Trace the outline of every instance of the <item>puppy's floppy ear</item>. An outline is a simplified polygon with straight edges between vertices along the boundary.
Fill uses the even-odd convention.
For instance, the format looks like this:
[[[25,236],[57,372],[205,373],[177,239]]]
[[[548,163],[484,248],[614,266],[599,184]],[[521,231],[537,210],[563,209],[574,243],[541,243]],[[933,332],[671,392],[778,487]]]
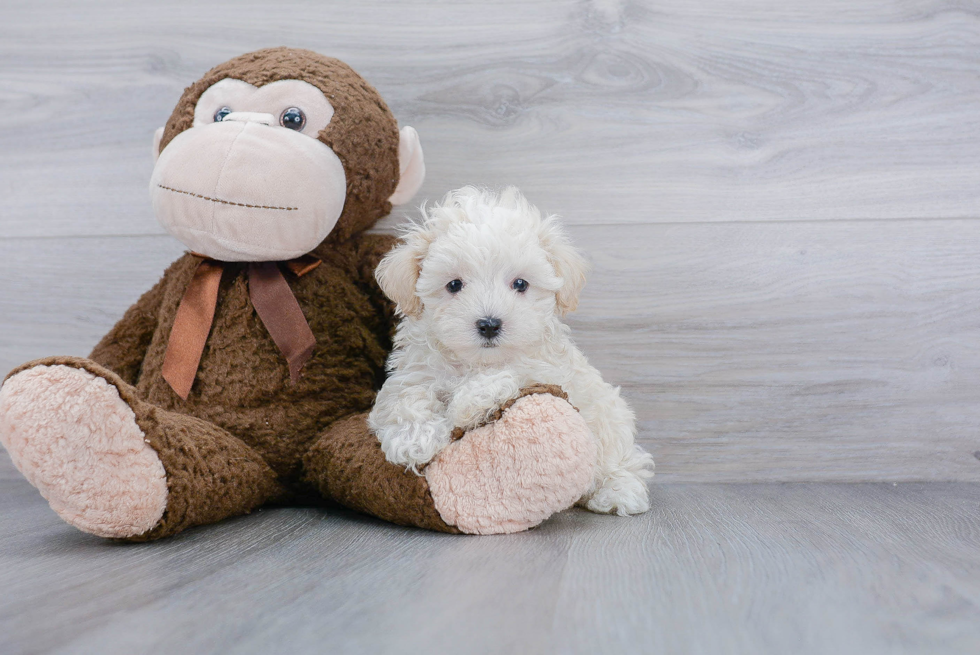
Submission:
[[[550,216],[543,220],[539,235],[542,246],[545,250],[557,276],[563,279],[562,285],[556,293],[556,305],[559,313],[562,317],[576,309],[581,291],[585,284],[587,275],[591,268],[590,264],[578,250],[572,246],[555,216]]]
[[[417,317],[421,315],[423,305],[416,293],[416,285],[421,269],[421,263],[425,256],[430,242],[422,231],[412,231],[405,236],[402,242],[388,253],[380,262],[374,274],[382,290],[397,306],[398,311],[408,316]]]

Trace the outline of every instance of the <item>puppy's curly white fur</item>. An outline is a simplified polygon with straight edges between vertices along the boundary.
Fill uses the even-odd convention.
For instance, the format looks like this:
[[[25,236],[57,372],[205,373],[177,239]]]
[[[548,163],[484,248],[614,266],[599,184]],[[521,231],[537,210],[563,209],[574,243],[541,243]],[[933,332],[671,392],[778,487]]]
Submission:
[[[561,317],[574,310],[588,271],[587,262],[569,242],[556,216],[544,217],[513,187],[498,194],[466,186],[447,195],[440,205],[422,211],[422,219],[406,228],[401,244],[386,256],[377,269],[377,279],[402,316],[388,366],[390,372],[368,420],[388,460],[416,471],[449,444],[453,427],[474,428],[522,388],[534,383],[561,385],[597,439],[598,454],[593,485],[579,503],[596,512],[634,514],[649,509],[647,479],[653,475],[653,458],[635,444],[635,417],[617,389],[607,383],[574,344]]]

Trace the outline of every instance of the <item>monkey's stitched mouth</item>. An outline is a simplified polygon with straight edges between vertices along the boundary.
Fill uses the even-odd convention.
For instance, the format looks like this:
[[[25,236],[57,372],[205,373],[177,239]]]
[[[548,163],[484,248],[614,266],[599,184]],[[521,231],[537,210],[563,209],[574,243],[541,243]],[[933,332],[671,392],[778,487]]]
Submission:
[[[187,195],[212,202],[248,208],[271,210],[290,211],[295,211],[300,208],[295,207],[286,207],[272,206],[254,205],[243,203],[235,202],[194,193],[173,188],[158,183],[159,188],[175,193]]]

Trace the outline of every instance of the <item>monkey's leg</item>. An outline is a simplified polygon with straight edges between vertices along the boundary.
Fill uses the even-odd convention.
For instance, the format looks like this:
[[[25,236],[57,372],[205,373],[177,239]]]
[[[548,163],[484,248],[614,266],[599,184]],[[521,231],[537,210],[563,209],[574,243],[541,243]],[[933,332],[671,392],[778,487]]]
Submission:
[[[62,357],[35,361],[16,369],[0,388],[0,439],[19,471],[42,493],[56,513],[73,526],[98,536],[143,541],[169,536],[191,526],[209,523],[248,512],[282,491],[275,474],[257,453],[233,435],[205,421],[157,408],[139,399],[134,388],[110,371],[87,359]]]
[[[397,524],[415,526],[443,532],[459,533],[458,529],[444,521],[435,508],[425,478],[386,461],[378,440],[368,429],[366,413],[351,416],[334,423],[320,436],[304,457],[304,479],[321,495],[353,509]]]
[[[365,414],[353,416],[334,425],[325,432],[305,457],[306,477],[325,496],[352,508],[392,522],[447,532],[486,534],[518,532],[536,526],[556,512],[566,509],[585,494],[591,486],[596,459],[596,441],[584,421],[567,401],[543,388],[533,388],[501,410],[496,421],[469,432],[443,450],[420,477],[386,461],[376,437],[368,431]]]

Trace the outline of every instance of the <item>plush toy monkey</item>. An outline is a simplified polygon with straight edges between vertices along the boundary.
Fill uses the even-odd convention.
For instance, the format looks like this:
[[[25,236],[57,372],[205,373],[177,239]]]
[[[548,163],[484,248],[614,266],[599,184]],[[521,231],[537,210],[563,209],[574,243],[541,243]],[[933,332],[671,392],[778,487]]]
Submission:
[[[0,439],[17,467],[63,519],[86,533],[143,542],[247,512],[263,504],[332,500],[394,522],[449,532],[508,532],[531,527],[579,498],[592,479],[589,429],[557,389],[529,389],[498,412],[496,421],[465,434],[419,475],[387,463],[364,419],[384,378],[394,313],[374,281],[375,266],[394,240],[364,231],[418,191],[424,176],[422,151],[413,128],[401,129],[377,91],[343,62],[303,50],[276,48],[243,55],[218,66],[185,90],[165,127],[157,131],[150,193],[156,217],[189,250],[134,304],[87,358],[55,357],[26,363],[11,372],[0,390]]]

